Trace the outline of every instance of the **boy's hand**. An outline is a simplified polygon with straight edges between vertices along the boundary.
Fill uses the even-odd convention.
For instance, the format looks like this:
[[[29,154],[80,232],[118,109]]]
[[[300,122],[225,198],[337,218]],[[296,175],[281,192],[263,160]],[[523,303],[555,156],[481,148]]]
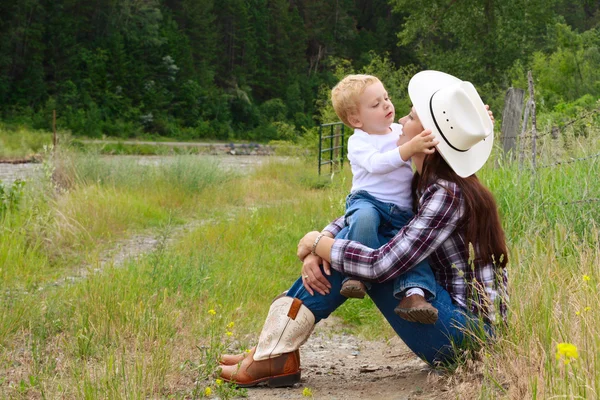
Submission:
[[[425,130],[413,138],[407,143],[400,146],[399,149],[401,157],[404,161],[408,161],[414,154],[421,153],[430,154],[434,153],[435,149],[434,148],[439,142],[435,137],[431,130]]]

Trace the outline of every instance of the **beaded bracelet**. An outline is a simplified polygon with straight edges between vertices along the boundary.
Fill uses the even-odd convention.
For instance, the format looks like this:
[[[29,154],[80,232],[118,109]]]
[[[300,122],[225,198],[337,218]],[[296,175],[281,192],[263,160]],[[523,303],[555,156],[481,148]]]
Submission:
[[[320,233],[316,238],[314,242],[312,247],[311,254],[317,256],[316,249],[319,242],[324,235],[325,237],[325,234],[324,233]]]

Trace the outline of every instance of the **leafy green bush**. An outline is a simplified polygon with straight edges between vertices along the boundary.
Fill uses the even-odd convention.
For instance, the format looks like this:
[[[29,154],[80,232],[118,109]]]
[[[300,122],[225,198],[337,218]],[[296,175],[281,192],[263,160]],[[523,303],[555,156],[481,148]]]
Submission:
[[[274,98],[266,101],[259,107],[262,122],[268,122],[283,121],[286,119],[287,109],[286,105],[282,100],[278,98]]]
[[[513,86],[527,89],[527,70],[531,69],[534,80],[537,107],[540,112],[554,111],[558,112],[565,111],[571,107],[566,105],[590,95],[592,99],[600,97],[600,37],[597,31],[592,30],[580,34],[574,31],[567,25],[559,23],[549,29],[550,43],[550,50],[545,52],[539,51],[534,53],[531,66],[517,61],[510,71]],[[579,106],[590,102],[584,99],[579,101]]]

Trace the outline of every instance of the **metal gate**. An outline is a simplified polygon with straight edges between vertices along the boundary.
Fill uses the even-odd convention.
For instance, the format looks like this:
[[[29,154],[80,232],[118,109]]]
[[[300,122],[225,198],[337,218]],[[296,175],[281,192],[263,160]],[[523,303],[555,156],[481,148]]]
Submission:
[[[345,125],[341,122],[334,123],[319,124],[319,156],[318,173],[321,174],[321,166],[329,164],[330,166],[330,173],[333,173],[334,167],[342,168],[345,157]],[[323,128],[329,128],[325,130],[326,135],[323,137]],[[326,134],[328,130],[330,134]]]

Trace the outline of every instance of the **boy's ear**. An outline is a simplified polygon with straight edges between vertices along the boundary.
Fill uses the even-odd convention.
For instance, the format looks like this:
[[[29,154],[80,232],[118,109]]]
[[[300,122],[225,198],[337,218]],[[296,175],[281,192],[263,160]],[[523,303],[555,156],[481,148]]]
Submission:
[[[362,122],[359,117],[359,116],[355,114],[352,114],[348,116],[348,120],[352,126],[352,127],[356,128],[360,128],[363,126]]]

